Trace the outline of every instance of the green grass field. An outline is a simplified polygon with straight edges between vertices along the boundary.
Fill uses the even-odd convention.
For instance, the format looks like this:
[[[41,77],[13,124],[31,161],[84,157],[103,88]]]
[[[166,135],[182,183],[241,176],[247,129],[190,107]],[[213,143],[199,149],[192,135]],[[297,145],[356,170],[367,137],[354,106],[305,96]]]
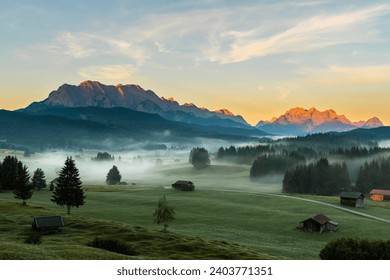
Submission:
[[[319,259],[318,254],[328,241],[342,237],[355,237],[387,240],[390,233],[390,224],[372,220],[323,205],[281,197],[259,194],[229,192],[221,190],[209,190],[205,187],[199,188],[192,192],[181,192],[162,187],[144,186],[138,184],[134,186],[111,187],[107,186],[85,186],[87,198],[84,206],[72,209],[71,215],[66,215],[66,210],[50,202],[50,192],[45,190],[34,193],[27,206],[23,207],[14,199],[12,193],[0,193],[0,239],[1,243],[0,258],[7,259],[111,259],[130,258],[153,259]],[[22,243],[32,222],[33,216],[44,214],[63,214],[66,226],[60,234],[44,236],[42,245],[30,245]],[[303,232],[297,228],[298,222],[321,212],[340,224],[340,231],[319,234]],[[100,236],[113,236],[127,242],[133,246],[137,254],[131,257],[85,246],[94,238]],[[161,226],[154,225],[152,214],[160,197],[165,194],[176,213],[176,220],[169,226],[169,233],[160,232]],[[370,204],[358,211],[365,211],[389,219],[389,204]],[[318,197],[324,200],[335,200],[335,198]]]

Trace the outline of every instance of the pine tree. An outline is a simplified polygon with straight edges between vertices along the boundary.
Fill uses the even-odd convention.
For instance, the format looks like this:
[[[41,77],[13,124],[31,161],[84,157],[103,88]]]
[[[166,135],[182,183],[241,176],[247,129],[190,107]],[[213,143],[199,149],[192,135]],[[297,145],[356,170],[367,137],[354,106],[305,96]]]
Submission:
[[[22,164],[22,162],[18,162],[17,166],[16,177],[16,188],[14,191],[14,198],[23,200],[22,201],[22,205],[24,206],[26,205],[26,201],[32,197],[33,191],[32,186],[31,186],[29,181],[30,177],[27,167]]]
[[[47,186],[45,178],[45,175],[42,169],[38,168],[34,171],[34,172],[32,180],[32,184],[33,188],[39,190],[46,187]]]
[[[165,194],[159,201],[156,209],[153,215],[155,217],[154,222],[159,225],[160,224],[164,224],[164,226],[163,230],[166,231],[168,226],[168,223],[174,221],[175,219],[174,215],[175,215],[174,209],[170,206],[169,206],[165,196]]]
[[[61,206],[67,205],[67,213],[70,214],[70,207],[77,207],[84,205],[86,197],[82,188],[82,183],[79,176],[79,172],[72,157],[67,157],[65,164],[60,173],[58,178],[58,182],[53,191],[53,195],[51,201]]]
[[[114,165],[109,171],[106,177],[106,183],[109,185],[114,185],[118,184],[121,180],[121,176],[119,171],[117,167]]]

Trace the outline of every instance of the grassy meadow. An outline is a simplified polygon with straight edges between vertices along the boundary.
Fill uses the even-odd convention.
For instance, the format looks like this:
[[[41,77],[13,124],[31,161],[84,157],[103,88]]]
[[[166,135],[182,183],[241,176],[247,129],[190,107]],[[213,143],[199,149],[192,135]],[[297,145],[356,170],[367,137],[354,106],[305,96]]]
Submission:
[[[157,170],[149,180],[125,180],[130,184],[126,186],[83,185],[87,196],[85,205],[78,208],[72,208],[70,215],[66,215],[66,209],[58,206],[50,201],[51,192],[47,190],[36,191],[26,207],[22,207],[13,197],[12,193],[0,193],[0,253],[0,258],[5,259],[118,259],[125,258],[148,259],[296,259],[301,260],[318,259],[320,251],[329,240],[344,237],[355,237],[387,240],[390,233],[390,224],[373,220],[324,205],[277,195],[280,191],[280,184],[250,183],[246,171],[247,167],[221,166],[212,166],[209,170],[197,171],[187,166]],[[24,244],[23,240],[28,233],[34,215],[60,214],[64,216],[65,226],[59,234],[43,236],[43,242],[39,245]],[[323,213],[340,224],[339,232],[318,233],[306,233],[296,228],[299,222],[318,213]],[[134,248],[135,253],[132,257],[86,246],[94,237],[114,237],[124,241]],[[169,204],[175,208],[176,220],[171,223],[167,234],[161,231],[162,226],[154,225],[152,216],[159,198],[165,194]],[[390,215],[390,203],[376,203],[368,201],[365,207],[355,210],[389,219]],[[170,188],[173,178],[192,180],[196,186],[195,192],[185,192],[175,191]],[[302,196],[303,197],[338,205],[338,198],[330,197]]]

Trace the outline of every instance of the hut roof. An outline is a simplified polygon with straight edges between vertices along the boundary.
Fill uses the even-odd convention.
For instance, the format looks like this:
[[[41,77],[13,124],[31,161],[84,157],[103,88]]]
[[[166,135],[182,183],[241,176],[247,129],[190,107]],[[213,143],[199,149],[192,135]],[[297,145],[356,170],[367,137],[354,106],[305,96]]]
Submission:
[[[64,222],[61,215],[53,215],[51,216],[40,216],[34,217],[34,221],[33,221],[37,229],[38,228],[51,228],[62,227],[64,226]]]
[[[362,193],[358,192],[341,192],[338,196],[341,198],[348,198],[357,199],[361,197],[365,197],[364,196]]]
[[[193,184],[191,181],[179,180],[175,182],[175,184],[184,185],[189,184]]]
[[[371,190],[369,194],[372,195],[381,195],[390,196],[390,190],[374,189],[372,190]]]
[[[322,225],[332,220],[328,217],[322,214],[318,214],[303,221],[301,223],[305,222],[309,220],[313,220],[320,224],[321,225]]]

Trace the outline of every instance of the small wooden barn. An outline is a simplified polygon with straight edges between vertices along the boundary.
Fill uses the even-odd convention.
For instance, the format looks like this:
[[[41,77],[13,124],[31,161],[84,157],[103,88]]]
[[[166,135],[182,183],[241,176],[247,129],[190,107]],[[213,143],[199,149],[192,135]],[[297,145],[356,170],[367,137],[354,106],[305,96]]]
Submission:
[[[172,183],[172,188],[177,189],[175,190],[188,191],[192,191],[196,188],[195,187],[192,181],[178,180],[180,181],[176,181],[173,185]]]
[[[377,201],[390,200],[390,190],[376,189],[372,189],[374,190],[371,190],[369,194],[370,194],[370,199],[374,201]]]
[[[317,215],[309,218],[301,222],[300,221],[299,227],[305,231],[312,232],[318,232],[320,233],[328,231],[337,231],[338,229],[338,223],[337,223],[333,221],[328,217],[322,214]]]
[[[340,200],[340,204],[346,206],[358,207],[362,207],[364,203],[364,197],[365,197],[362,193],[358,192],[343,192],[339,194]]]
[[[57,232],[58,231],[60,227],[64,227],[64,222],[62,216],[58,215],[53,215],[49,216],[38,216],[34,217],[32,225],[32,229],[45,233]]]

